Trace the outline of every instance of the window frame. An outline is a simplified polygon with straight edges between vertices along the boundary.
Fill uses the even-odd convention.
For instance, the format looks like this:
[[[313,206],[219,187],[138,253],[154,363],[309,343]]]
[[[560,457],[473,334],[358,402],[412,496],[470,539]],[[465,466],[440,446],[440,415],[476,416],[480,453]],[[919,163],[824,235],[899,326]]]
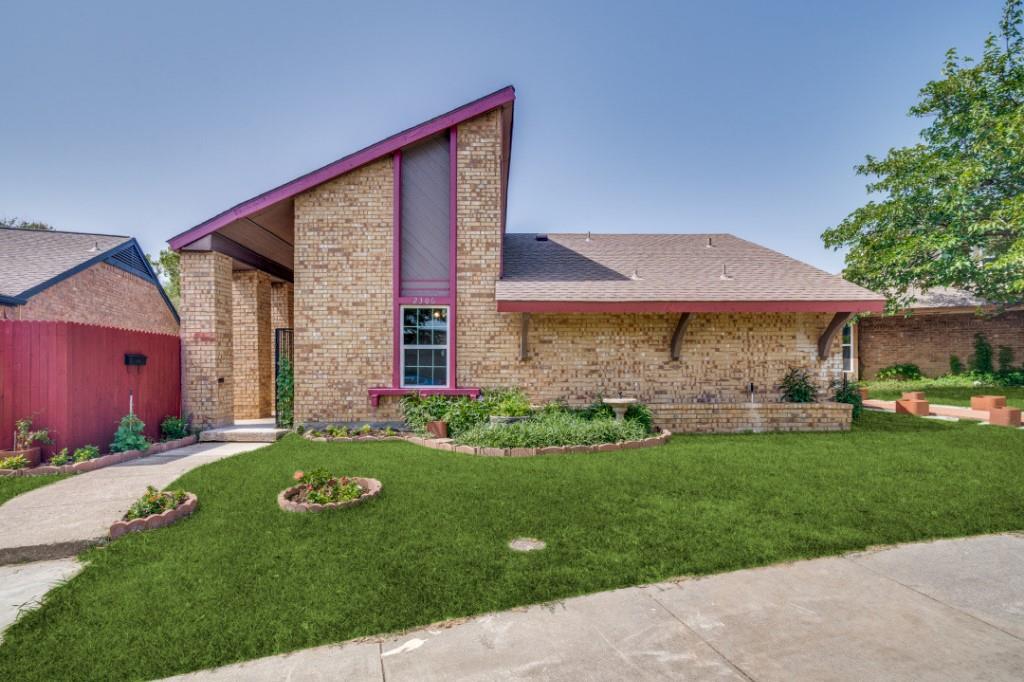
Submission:
[[[858,374],[858,369],[856,325],[847,323],[840,332],[840,355],[842,366],[842,374],[856,378]],[[848,346],[850,350],[850,368],[846,370],[844,351]],[[843,338],[844,332],[849,329],[849,343],[845,342]]]
[[[399,326],[397,332],[398,337],[400,366],[399,371],[400,388],[406,388],[416,390],[446,389],[451,387],[451,306],[447,304],[401,304],[399,311]],[[423,345],[419,344],[407,345],[404,340],[405,314],[406,310],[419,310],[424,309],[432,310],[439,309],[445,309],[445,345],[429,344]],[[405,378],[405,353],[406,349],[425,350],[445,350],[445,372],[446,382],[442,385],[407,384]]]

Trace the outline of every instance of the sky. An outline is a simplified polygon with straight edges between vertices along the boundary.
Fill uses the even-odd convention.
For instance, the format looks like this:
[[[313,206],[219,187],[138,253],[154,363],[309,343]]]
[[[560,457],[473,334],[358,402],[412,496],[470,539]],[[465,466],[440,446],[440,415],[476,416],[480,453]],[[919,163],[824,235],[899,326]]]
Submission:
[[[997,28],[1002,0],[838,0],[751,2],[377,2],[15,2],[0,0],[4,40],[0,69],[0,216],[44,221],[65,230],[134,235],[151,254],[166,246],[166,240],[237,203],[410,126],[511,83],[517,90],[508,215],[509,230],[532,232],[729,232],[834,272],[842,270],[843,255],[823,248],[819,235],[869,198],[853,167],[866,156],[913,143],[926,121],[906,116],[921,86],[938,76],[948,47],[978,56],[985,36]]]

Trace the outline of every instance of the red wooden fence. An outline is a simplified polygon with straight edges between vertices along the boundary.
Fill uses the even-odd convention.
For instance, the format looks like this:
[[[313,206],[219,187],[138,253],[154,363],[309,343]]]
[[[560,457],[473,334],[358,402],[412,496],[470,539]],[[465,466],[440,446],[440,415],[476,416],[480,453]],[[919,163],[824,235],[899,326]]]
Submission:
[[[152,439],[159,437],[159,425],[165,416],[180,414],[180,339],[176,336],[65,322],[25,321],[0,321],[0,450],[12,447],[14,424],[18,418],[32,417],[34,428],[48,428],[54,441],[51,452],[66,447],[72,450],[86,444],[94,444],[106,452],[120,419],[129,412],[129,395],[134,396],[134,412],[146,423],[146,434]],[[145,366],[125,366],[125,353],[138,353],[148,356]]]

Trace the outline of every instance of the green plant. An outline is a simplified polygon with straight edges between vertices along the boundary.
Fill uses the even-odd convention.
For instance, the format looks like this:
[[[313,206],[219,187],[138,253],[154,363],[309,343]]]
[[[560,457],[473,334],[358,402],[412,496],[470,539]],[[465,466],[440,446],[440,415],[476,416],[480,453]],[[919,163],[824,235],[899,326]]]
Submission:
[[[302,435],[306,432],[306,428],[305,424],[300,424],[295,428],[297,435]]]
[[[863,401],[857,382],[850,382],[845,375],[842,379],[838,379],[833,381],[830,386],[833,392],[833,398],[835,402],[844,403],[852,404],[852,415],[853,419],[857,419],[861,414],[863,410]]]
[[[1001,345],[998,348],[997,360],[998,364],[998,372],[1002,374],[1008,373],[1014,371],[1012,364],[1014,355],[1011,347]]]
[[[109,448],[112,453],[134,450],[146,451],[150,443],[143,433],[145,425],[135,414],[128,414],[122,418],[114,435],[114,439]]]
[[[397,433],[393,428],[389,427],[387,427],[384,431],[384,435],[388,437],[393,437],[398,434]]]
[[[493,389],[483,393],[481,401],[489,415],[510,416],[514,417],[521,416],[528,416],[531,412],[531,406],[524,393],[518,389]]]
[[[59,466],[67,464],[71,459],[68,453],[68,448],[65,447],[56,454],[52,456],[49,461],[49,464],[55,466]]]
[[[75,450],[72,459],[76,462],[82,462],[99,457],[100,455],[99,447],[89,444]]]
[[[917,365],[909,363],[891,365],[881,368],[876,374],[876,379],[885,381],[886,380],[908,381],[912,380],[921,379],[923,375]]]
[[[486,422],[489,415],[488,406],[484,401],[461,397],[450,398],[445,396],[435,395],[423,397],[415,395],[407,395],[402,398],[401,405],[405,422],[414,432],[423,433],[428,422],[441,420],[447,422],[449,434],[453,437],[478,424]]]
[[[992,374],[994,370],[993,363],[993,353],[992,346],[982,333],[976,333],[974,339],[974,352],[970,358],[971,370],[981,374]]]
[[[19,469],[26,468],[29,464],[28,460],[22,455],[15,455],[0,459],[0,469]]]
[[[15,451],[31,449],[34,443],[47,444],[52,443],[47,429],[32,430],[33,423],[31,418],[23,418],[16,421],[15,439],[14,448]]]
[[[964,371],[964,367],[962,362],[958,356],[954,354],[951,354],[949,359],[950,373],[952,375],[961,375]]]
[[[282,357],[279,362],[276,383],[277,396],[276,405],[276,421],[278,426],[284,428],[291,428],[293,424],[294,390],[294,373],[291,360],[286,357]]]
[[[299,490],[295,496],[296,501],[323,504],[350,500],[358,498],[363,493],[363,488],[353,480],[347,477],[335,475],[323,468],[317,468],[308,472],[296,471],[293,477],[299,484]]]
[[[335,438],[342,438],[350,436],[350,431],[348,427],[344,426],[329,425],[326,429],[328,435]]]
[[[629,440],[640,440],[648,434],[641,420],[617,421],[613,418],[602,417],[589,419],[578,413],[549,411],[540,413],[524,421],[492,426],[482,424],[472,428],[455,439],[459,443],[485,447],[506,448],[521,448],[572,445],[592,445]]]
[[[176,507],[187,499],[186,493],[182,490],[166,491],[159,491],[152,486],[147,486],[147,492],[133,504],[125,515],[123,520],[132,520],[158,514]]]
[[[644,429],[645,433],[649,433],[653,431],[653,415],[650,409],[647,405],[638,402],[631,405],[627,408],[624,417],[627,421],[632,421],[641,425]]]
[[[358,429],[358,433],[361,435],[369,435],[372,433],[372,429],[371,424],[367,423]]]
[[[809,403],[815,401],[818,390],[810,374],[807,370],[799,368],[791,368],[784,376],[779,386],[783,402],[800,403]]]
[[[165,440],[174,440],[183,438],[189,435],[190,429],[189,420],[184,417],[166,416],[161,423],[161,432]]]

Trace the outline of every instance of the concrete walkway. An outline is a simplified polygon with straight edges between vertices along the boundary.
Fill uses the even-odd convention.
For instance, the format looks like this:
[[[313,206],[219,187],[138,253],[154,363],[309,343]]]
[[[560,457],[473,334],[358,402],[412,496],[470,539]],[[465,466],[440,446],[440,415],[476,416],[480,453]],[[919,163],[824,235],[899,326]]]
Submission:
[[[1006,534],[918,544],[607,592],[429,627],[399,637],[326,646],[174,678],[178,680],[406,680],[617,680],[621,679],[728,680],[1018,680],[1024,677],[1024,535]]]
[[[264,446],[261,442],[192,445],[79,475],[24,493],[0,505],[0,565],[73,556],[88,546],[106,539],[111,523],[120,518],[149,485],[164,487],[185,473],[204,464]]]
[[[3,633],[19,616],[22,611],[33,609],[39,606],[44,595],[59,584],[72,578],[84,567],[76,558],[60,559],[8,566],[0,566],[0,642]]]

